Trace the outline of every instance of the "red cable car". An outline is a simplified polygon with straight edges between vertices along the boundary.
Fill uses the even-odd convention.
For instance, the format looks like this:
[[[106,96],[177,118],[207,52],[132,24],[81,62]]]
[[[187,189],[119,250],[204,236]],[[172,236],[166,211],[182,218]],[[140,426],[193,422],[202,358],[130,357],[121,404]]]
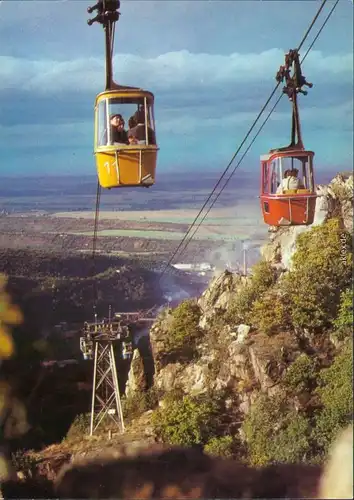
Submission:
[[[306,85],[311,88],[312,84],[307,82],[302,74],[297,50],[291,50],[285,57],[285,66],[281,66],[276,78],[279,83],[286,78],[286,85],[283,90],[292,102],[292,124],[291,143],[287,146],[272,150],[266,155],[261,156],[261,206],[264,222],[269,225],[277,226],[308,225],[313,224],[317,196],[315,190],[313,170],[313,162],[314,152],[305,150],[302,142],[300,122],[296,95],[300,92],[306,96],[306,91],[302,90],[302,86]],[[290,69],[294,62],[293,76],[290,76]]]

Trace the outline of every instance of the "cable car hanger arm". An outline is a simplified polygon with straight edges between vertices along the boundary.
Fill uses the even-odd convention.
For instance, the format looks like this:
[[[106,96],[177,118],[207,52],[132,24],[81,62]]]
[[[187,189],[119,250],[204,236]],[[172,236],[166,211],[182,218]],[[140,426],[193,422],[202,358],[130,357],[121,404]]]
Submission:
[[[299,149],[304,150],[301,131],[301,126],[297,98],[297,94],[300,93],[307,96],[307,92],[301,88],[305,86],[312,88],[313,84],[308,82],[302,73],[298,49],[292,49],[285,56],[285,65],[280,67],[280,68],[276,75],[276,80],[279,84],[285,80],[285,85],[283,88],[283,93],[287,95],[290,101],[292,101],[292,119],[291,142],[288,146],[281,148],[277,148],[277,151],[284,151],[290,149]],[[293,68],[293,75],[290,74],[292,66]]]
[[[250,148],[269,119],[280,100],[283,94],[281,94],[248,147],[235,167],[231,174],[222,187],[220,191],[199,223],[194,232],[187,241],[189,235],[196,223],[202,212],[223,178],[231,166],[234,160],[256,124],[279,86],[280,82],[279,82],[273,91],[258,115],[255,121],[251,127],[222,174],[189,228],[179,244],[172,254],[165,266],[158,280],[161,281],[165,273],[170,269],[170,265],[175,257],[180,251],[180,249],[185,241],[186,242],[181,253],[185,251],[186,248],[193,238],[196,232],[210,211],[222,192],[229,182]],[[299,45],[297,50],[299,51],[308,37],[315,23],[328,0],[323,0],[321,5],[309,26]],[[301,62],[305,59],[319,35],[328,21],[339,1],[337,0],[320,29]]]
[[[121,14],[118,10],[120,7],[120,0],[100,0],[93,6],[88,8],[87,10],[90,15],[95,9],[98,13],[95,17],[86,21],[90,26],[96,22],[102,24],[105,32],[106,79],[106,90],[112,90],[115,86],[113,79],[113,51],[114,41],[115,23],[118,21]]]

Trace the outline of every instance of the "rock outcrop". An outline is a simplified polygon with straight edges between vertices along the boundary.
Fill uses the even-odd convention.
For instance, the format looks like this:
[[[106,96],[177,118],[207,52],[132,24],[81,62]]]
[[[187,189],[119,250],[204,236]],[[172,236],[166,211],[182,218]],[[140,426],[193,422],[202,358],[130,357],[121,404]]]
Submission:
[[[240,286],[247,282],[247,278],[237,274],[232,273],[226,270],[218,275],[213,279],[208,287],[198,300],[198,304],[202,312],[202,316],[199,325],[202,328],[207,328],[216,314],[227,310],[235,293],[236,293]]]
[[[292,363],[303,351],[302,340],[286,331],[269,336],[259,331],[254,331],[248,324],[232,324],[232,320],[218,321],[229,310],[233,299],[253,278],[225,271],[215,277],[197,301],[200,311],[199,327],[203,333],[196,347],[197,355],[188,362],[179,358],[171,359],[166,355],[168,348],[166,340],[169,334],[174,312],[170,309],[165,309],[151,328],[150,333],[155,369],[154,383],[160,394],[166,394],[176,389],[187,395],[195,396],[212,391],[229,390],[238,401],[240,412],[245,416],[248,412],[252,403],[261,392],[271,396],[279,391],[280,381]],[[317,186],[318,193],[315,220],[312,226],[285,227],[270,229],[270,242],[262,249],[263,257],[283,272],[291,269],[291,260],[296,248],[296,241],[299,234],[308,231],[314,226],[322,224],[332,217],[339,217],[347,230],[351,230],[353,222],[352,204],[353,200],[353,175],[338,174],[328,186]],[[133,361],[129,382],[128,393],[132,394],[140,387],[143,374],[142,364],[137,352]]]
[[[260,391],[269,395],[275,394],[278,390],[279,380],[289,364],[300,353],[296,340],[286,332],[271,338],[259,332],[252,331],[249,325],[227,325],[210,329],[213,321],[222,312],[227,311],[233,296],[250,279],[225,271],[215,278],[198,301],[201,311],[199,324],[204,333],[197,347],[198,357],[189,363],[178,360],[171,362],[162,362],[167,351],[166,340],[171,322],[171,310],[165,310],[150,330],[150,335],[155,362],[155,386],[160,394],[168,394],[176,388],[186,395],[196,396],[211,391],[230,390],[238,400],[240,411],[245,415],[249,410],[250,406]],[[139,386],[142,375],[142,366],[137,352],[134,356],[129,385],[129,395]],[[140,366],[140,371],[136,371],[136,366]]]

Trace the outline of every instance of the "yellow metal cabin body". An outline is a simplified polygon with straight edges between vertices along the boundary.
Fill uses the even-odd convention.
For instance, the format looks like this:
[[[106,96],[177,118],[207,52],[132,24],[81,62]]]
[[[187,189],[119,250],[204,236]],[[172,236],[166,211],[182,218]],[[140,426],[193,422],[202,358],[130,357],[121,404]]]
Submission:
[[[133,187],[137,186],[149,187],[155,183],[155,176],[158,148],[156,142],[154,111],[154,96],[151,92],[141,89],[113,84],[113,89],[107,90],[97,95],[95,103],[95,127],[94,148],[99,184],[104,188]],[[117,115],[124,121],[123,138],[111,123]],[[139,141],[134,136],[134,131],[139,130]]]

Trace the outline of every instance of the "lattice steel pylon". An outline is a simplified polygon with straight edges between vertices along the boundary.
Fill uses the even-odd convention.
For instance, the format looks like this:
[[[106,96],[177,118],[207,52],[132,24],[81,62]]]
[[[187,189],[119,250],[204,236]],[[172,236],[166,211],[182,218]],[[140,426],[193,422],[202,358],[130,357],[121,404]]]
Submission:
[[[95,341],[94,367],[91,412],[90,429],[90,435],[93,435],[94,431],[98,428],[101,422],[108,416],[117,424],[121,432],[124,432],[124,423],[121,404],[119,387],[115,360],[115,356],[113,342],[109,342]]]
[[[123,359],[128,359],[132,354],[132,344],[130,336],[130,331],[127,325],[120,321],[104,321],[91,323],[85,322],[83,335],[80,339],[80,347],[85,359],[94,359],[93,381],[91,406],[90,435],[92,436],[99,426],[109,418],[122,433],[125,431],[116,365],[115,353],[114,346],[120,347]]]

